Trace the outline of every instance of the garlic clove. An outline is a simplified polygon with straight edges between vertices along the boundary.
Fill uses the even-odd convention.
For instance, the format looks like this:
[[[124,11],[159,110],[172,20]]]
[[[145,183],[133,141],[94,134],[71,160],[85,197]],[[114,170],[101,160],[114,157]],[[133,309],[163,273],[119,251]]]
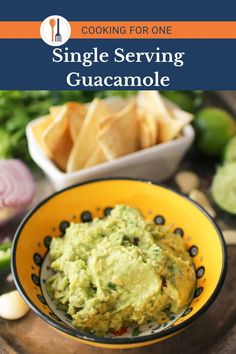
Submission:
[[[176,174],[175,179],[175,181],[177,185],[182,193],[186,194],[190,193],[193,189],[195,189],[199,188],[200,184],[200,180],[198,176],[194,173],[186,170],[187,171],[182,171]]]
[[[216,215],[215,211],[212,207],[209,201],[204,193],[199,190],[192,190],[189,195],[190,198],[195,201],[199,204],[214,218]]]
[[[8,320],[15,320],[21,318],[27,314],[29,310],[29,308],[20,295],[17,290],[8,293],[6,293],[0,296],[0,317],[1,317]]]
[[[236,230],[224,230],[223,233],[224,238],[227,245],[236,245]]]

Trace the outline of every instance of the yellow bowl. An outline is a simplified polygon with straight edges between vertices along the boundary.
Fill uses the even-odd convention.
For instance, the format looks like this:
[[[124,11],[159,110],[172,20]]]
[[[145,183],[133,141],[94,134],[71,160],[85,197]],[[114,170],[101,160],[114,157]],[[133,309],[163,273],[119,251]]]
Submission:
[[[91,181],[73,186],[56,193],[44,200],[33,210],[28,214],[19,227],[16,233],[13,245],[12,258],[12,271],[17,288],[32,310],[58,330],[81,342],[97,346],[109,348],[134,348],[152,344],[172,336],[186,327],[209,307],[216,298],[224,281],[226,270],[227,257],[225,244],[221,232],[211,217],[198,205],[184,196],[148,181],[128,179],[107,179]],[[176,318],[170,323],[159,326],[153,324],[140,328],[134,333],[131,329],[119,336],[98,336],[78,330],[72,327],[69,319],[63,318],[50,301],[45,291],[45,279],[47,270],[46,261],[51,238],[61,236],[70,221],[79,222],[91,217],[101,217],[113,206],[119,203],[126,204],[140,209],[144,216],[148,219],[155,219],[159,223],[164,223],[173,227],[173,231],[181,234],[184,238],[195,265],[197,282],[194,296],[192,302],[182,315]]]

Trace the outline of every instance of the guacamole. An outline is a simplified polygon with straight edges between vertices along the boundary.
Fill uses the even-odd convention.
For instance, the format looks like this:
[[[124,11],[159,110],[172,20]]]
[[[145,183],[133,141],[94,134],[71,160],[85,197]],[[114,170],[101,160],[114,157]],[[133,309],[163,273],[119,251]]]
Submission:
[[[123,327],[135,324],[143,324],[153,319],[159,324],[168,321],[170,315],[179,313],[190,302],[195,285],[195,275],[192,262],[181,236],[171,233],[165,226],[158,226],[152,221],[147,221],[137,209],[124,205],[116,205],[108,216],[102,219],[97,218],[87,223],[72,223],[66,230],[65,237],[53,239],[50,246],[51,267],[55,272],[47,281],[47,288],[50,295],[71,317],[75,327],[82,330],[103,334],[109,331],[116,331]]]

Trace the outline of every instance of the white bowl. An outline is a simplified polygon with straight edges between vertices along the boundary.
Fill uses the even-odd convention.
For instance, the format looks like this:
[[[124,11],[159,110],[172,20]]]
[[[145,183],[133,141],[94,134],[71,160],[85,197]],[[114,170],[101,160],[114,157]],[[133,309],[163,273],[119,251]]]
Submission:
[[[185,154],[190,147],[194,139],[194,131],[191,125],[186,126],[183,131],[183,135],[175,140],[165,143],[159,144],[149,148],[141,150],[125,156],[81,170],[70,173],[64,173],[47,157],[38,144],[32,132],[32,128],[41,118],[39,118],[32,121],[27,125],[26,132],[30,155],[37,165],[41,168],[51,181],[55,189],[58,190],[79,182],[102,177],[122,177],[145,178],[154,180],[159,182],[169,178],[174,173]]]

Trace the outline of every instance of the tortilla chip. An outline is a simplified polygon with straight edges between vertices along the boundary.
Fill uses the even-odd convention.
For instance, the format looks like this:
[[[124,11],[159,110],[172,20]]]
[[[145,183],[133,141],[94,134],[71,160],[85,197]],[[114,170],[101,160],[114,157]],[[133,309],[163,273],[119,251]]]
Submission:
[[[117,113],[123,109],[133,98],[127,97],[129,98],[125,98],[118,96],[112,96],[107,98],[106,97],[105,101],[109,106],[111,110],[115,113]]]
[[[178,106],[165,98],[163,98],[163,100],[169,112],[174,119],[181,121],[183,125],[184,124],[186,125],[189,124],[193,119],[193,114],[183,110]]]
[[[135,101],[132,101],[121,111],[114,116],[114,120],[113,118],[98,135],[99,143],[104,153],[108,160],[111,160],[116,158],[133,152],[138,149],[138,121],[136,109]]]
[[[54,117],[50,115],[46,115],[48,116],[43,117],[37,122],[32,126],[32,132],[36,140],[40,146],[43,151],[47,155],[51,158],[51,153],[43,138],[43,134],[46,129],[50,126],[54,119]]]
[[[158,91],[143,91],[139,93],[139,105],[155,115],[157,120],[158,126],[158,136],[157,141],[160,143],[166,142],[172,140],[177,137],[184,127],[191,121],[193,117],[190,113],[183,111],[177,106],[172,103],[161,96]]]
[[[158,143],[162,143],[170,141],[177,137],[182,128],[182,125],[177,121],[173,119],[163,119],[159,121],[159,126]]]
[[[146,113],[142,112],[143,113],[139,113],[139,121],[138,119],[139,132],[138,136],[139,140],[139,147],[140,149],[144,149],[152,146],[156,144],[157,142],[157,135],[158,125],[154,115],[150,113]]]
[[[72,142],[70,133],[69,129],[65,129],[64,133],[61,138],[61,141],[59,141],[57,146],[52,155],[52,160],[62,171],[66,171],[66,168],[68,160],[72,147]]]
[[[140,91],[137,97],[137,102],[139,118],[139,145],[141,149],[146,148],[147,148],[156,144],[158,139],[158,118],[157,114],[153,112],[153,110],[149,107],[152,107],[152,102],[150,102],[150,99],[147,93],[150,91],[145,92],[141,91]]]
[[[67,111],[69,126],[70,131],[73,142],[75,142],[80,132],[85,117],[87,113],[87,106],[84,104],[79,103],[75,102],[70,102],[66,104],[67,108]]]
[[[49,109],[51,116],[53,116],[55,119],[58,115],[58,113],[59,115],[61,111],[63,107],[63,106],[51,106]]]
[[[140,91],[137,98],[138,106],[139,108],[143,108],[146,111],[151,113],[155,115],[158,122],[161,119],[165,119],[172,118],[169,113],[163,101],[162,97],[158,91]]]
[[[75,142],[68,161],[67,168],[67,172],[72,172],[84,168],[88,161],[91,157],[96,149],[97,149],[98,143],[96,139],[96,136],[98,132],[98,126],[103,123],[112,112],[108,105],[103,101],[97,98],[92,101],[89,107],[85,118],[79,134]]]
[[[99,123],[98,124],[98,132],[99,132],[105,128],[112,122],[114,118],[114,114],[112,115],[110,115],[105,118]]]
[[[184,127],[189,124],[192,120],[193,119],[193,115],[192,114],[182,110],[176,105],[168,100],[164,98],[163,97],[163,101],[172,119],[168,119],[162,120],[160,122],[160,129],[159,140],[160,142],[164,142],[172,140],[180,135]]]
[[[83,121],[86,115],[87,111],[87,106],[84,104],[79,103],[75,102],[69,102],[61,106],[54,106],[50,108],[50,112],[55,118],[60,114],[62,110],[65,110],[63,115],[67,115],[67,116],[70,132],[73,141],[74,143],[79,133],[83,123]],[[65,109],[66,106],[66,111]]]
[[[51,109],[51,113],[52,111],[54,117],[53,121],[50,126],[46,129],[43,135],[44,135],[44,139],[46,144],[51,152],[53,153],[57,146],[61,141],[61,139],[63,135],[68,128],[68,122],[66,114],[67,108],[63,106],[59,108],[54,107]]]
[[[108,160],[107,159],[103,151],[100,146],[98,146],[91,157],[89,158],[84,166],[84,168],[87,168],[104,162]]]
[[[65,104],[58,112],[50,126],[47,128],[43,134],[44,141],[47,147],[51,154],[51,158],[56,165],[61,169],[65,171],[70,152],[72,148],[73,143],[69,129],[68,118],[67,114],[68,110]]]

